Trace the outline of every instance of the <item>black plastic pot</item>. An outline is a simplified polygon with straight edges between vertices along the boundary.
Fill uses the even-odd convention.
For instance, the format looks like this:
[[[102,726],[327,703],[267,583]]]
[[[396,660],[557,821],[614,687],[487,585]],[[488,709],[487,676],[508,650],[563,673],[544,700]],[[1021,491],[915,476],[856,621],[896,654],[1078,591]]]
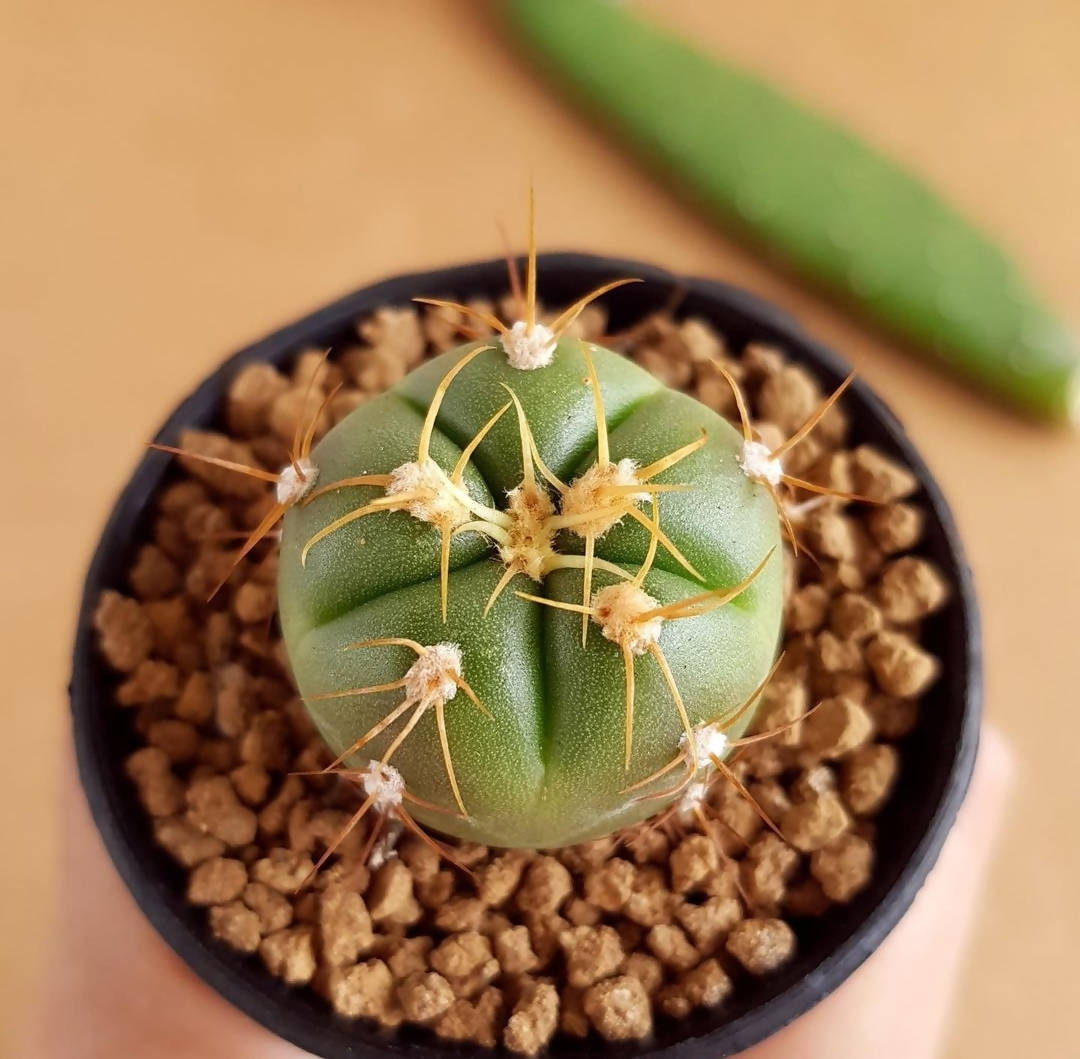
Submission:
[[[799,926],[798,957],[780,972],[738,993],[729,1004],[679,1021],[661,1020],[650,1042],[612,1047],[599,1041],[560,1039],[551,1048],[552,1057],[609,1056],[724,1057],[751,1046],[799,1016],[843,982],[883,940],[907,909],[934,864],[965,793],[976,753],[981,702],[980,633],[972,583],[950,511],[933,477],[894,416],[866,385],[856,380],[845,399],[856,441],[873,443],[911,468],[919,477],[928,518],[922,552],[936,562],[956,589],[948,606],[926,624],[927,647],[944,660],[943,675],[926,698],[919,725],[906,741],[899,785],[879,820],[877,869],[870,886],[847,905]],[[210,938],[203,912],[185,904],[184,874],[153,841],[149,821],[122,771],[122,760],[135,746],[127,715],[110,704],[113,679],[96,652],[91,617],[100,591],[111,586],[121,590],[133,552],[144,539],[153,495],[166,474],[167,460],[148,456],[141,461],[108,521],[87,577],[77,628],[71,700],[80,775],[95,820],[115,864],[141,908],[163,937],[203,980],[248,1015],[282,1037],[322,1057],[409,1056],[418,1059],[490,1054],[480,1049],[440,1043],[424,1031],[407,1029],[392,1035],[338,1017],[310,990],[290,989],[266,972],[257,959],[246,958]],[[603,281],[628,274],[645,280],[607,296],[614,329],[629,324],[681,291],[678,314],[704,316],[737,348],[751,339],[777,343],[831,389],[848,373],[847,365],[804,333],[790,318],[745,292],[710,280],[681,278],[639,263],[575,254],[553,254],[540,259],[541,296],[550,304],[566,304]],[[301,348],[330,346],[350,338],[353,321],[381,305],[406,303],[415,295],[494,296],[506,288],[503,262],[487,262],[388,280],[350,295],[234,355],[177,408],[159,434],[162,441],[174,442],[182,426],[213,426],[227,382],[241,366],[259,360],[284,366]]]

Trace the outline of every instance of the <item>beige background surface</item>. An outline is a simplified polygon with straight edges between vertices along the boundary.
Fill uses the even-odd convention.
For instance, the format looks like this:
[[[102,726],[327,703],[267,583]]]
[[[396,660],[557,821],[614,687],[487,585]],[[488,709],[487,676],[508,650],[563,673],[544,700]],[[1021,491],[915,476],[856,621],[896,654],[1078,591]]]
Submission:
[[[1080,795],[1076,781],[1079,448],[1076,438],[1037,429],[966,394],[741,251],[664,193],[553,99],[499,43],[477,4],[462,0],[191,0],[169,3],[6,0],[0,6],[0,317],[3,329],[3,503],[0,512],[3,769],[0,773],[0,827],[5,851],[0,908],[0,1025],[8,1029],[26,1000],[55,888],[55,795],[67,735],[64,692],[75,602],[88,556],[111,501],[159,420],[228,350],[352,287],[396,271],[496,254],[495,216],[519,226],[528,175],[537,181],[542,246],[610,251],[739,282],[781,303],[856,362],[906,421],[956,506],[985,608],[989,715],[1006,731],[1020,758],[1020,783],[956,1006],[949,1057],[1080,1054],[1075,1017]],[[752,4],[652,0],[641,6],[823,106],[918,168],[1006,240],[1063,310],[1080,320],[1080,134],[1080,6],[1073,0],[953,0],[944,5],[827,0],[757,0]]]

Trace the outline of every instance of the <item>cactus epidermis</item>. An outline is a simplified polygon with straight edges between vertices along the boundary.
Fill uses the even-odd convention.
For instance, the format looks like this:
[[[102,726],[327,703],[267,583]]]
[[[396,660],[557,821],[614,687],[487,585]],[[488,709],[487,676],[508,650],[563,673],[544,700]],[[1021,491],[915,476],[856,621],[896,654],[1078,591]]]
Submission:
[[[543,336],[544,364],[514,362],[521,336],[469,344],[426,363],[388,392],[365,402],[334,428],[310,454],[319,482],[284,517],[278,602],[291,665],[308,710],[343,768],[394,761],[417,819],[443,832],[496,846],[556,847],[609,833],[658,812],[692,779],[701,758],[694,741],[715,720],[726,748],[742,734],[754,710],[744,709],[773,663],[781,622],[780,524],[769,484],[747,475],[740,431],[687,395],[672,391],[620,355],[560,334],[559,323]]]

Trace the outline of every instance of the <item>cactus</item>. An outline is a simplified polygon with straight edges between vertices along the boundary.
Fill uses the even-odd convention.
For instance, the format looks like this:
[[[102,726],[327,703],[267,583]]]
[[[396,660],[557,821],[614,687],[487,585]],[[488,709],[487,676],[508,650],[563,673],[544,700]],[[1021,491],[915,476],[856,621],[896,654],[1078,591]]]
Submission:
[[[535,253],[530,213],[529,269],[520,298],[524,319],[509,324],[455,303],[417,299],[479,315],[495,337],[468,343],[421,366],[388,391],[360,405],[311,448],[320,409],[297,429],[288,464],[278,474],[160,445],[154,447],[272,482],[276,501],[237,554],[237,563],[283,517],[278,594],[281,625],[297,686],[321,735],[336,756],[329,768],[353,782],[362,796],[353,824],[370,812],[424,834],[417,821],[449,835],[490,845],[553,848],[595,838],[673,813],[702,818],[705,791],[718,779],[741,786],[725,760],[738,747],[776,733],[746,734],[759,695],[776,668],[782,609],[781,532],[799,549],[780,492],[787,488],[863,500],[785,474],[781,460],[823,418],[849,379],[778,449],[757,441],[737,384],[716,361],[735,392],[740,428],[606,348],[570,336],[571,325],[590,300],[629,280],[617,280],[587,295],[547,326],[537,319]]]
[[[531,246],[522,319],[509,325],[484,314],[496,338],[466,344],[427,363],[344,419],[311,452],[282,526],[278,607],[291,665],[310,715],[337,758],[331,767],[357,779],[366,796],[358,817],[382,799],[443,833],[498,846],[556,847],[612,833],[649,817],[680,796],[695,777],[717,768],[749,723],[776,651],[781,623],[780,522],[775,484],[751,476],[746,439],[728,421],[609,350],[566,334],[585,304],[623,280],[588,294],[547,327],[536,318],[535,254]]]
[[[429,362],[387,393],[360,406],[326,436],[312,454],[321,484],[284,519],[279,586],[280,615],[294,675],[320,733],[344,765],[393,760],[411,793],[438,809],[414,806],[415,816],[442,831],[492,845],[556,847],[608,833],[656,812],[664,777],[642,789],[637,783],[665,765],[698,724],[735,715],[769,672],[780,632],[781,588],[778,517],[767,490],[750,480],[739,466],[740,436],[727,422],[686,395],[667,390],[618,354],[564,337],[554,343],[550,365],[530,371],[513,367],[501,343],[468,345]],[[735,738],[751,718],[748,708],[728,731]]]
[[[553,75],[602,122],[603,131],[624,141],[725,226],[734,224],[760,244],[783,256],[820,286],[829,287],[950,369],[1035,415],[1080,425],[1080,363],[1073,329],[1047,306],[1004,250],[918,178],[828,118],[785,96],[778,88],[663,31],[629,5],[600,0],[507,0],[497,7],[534,54],[543,73]],[[628,92],[629,84],[649,87]]]

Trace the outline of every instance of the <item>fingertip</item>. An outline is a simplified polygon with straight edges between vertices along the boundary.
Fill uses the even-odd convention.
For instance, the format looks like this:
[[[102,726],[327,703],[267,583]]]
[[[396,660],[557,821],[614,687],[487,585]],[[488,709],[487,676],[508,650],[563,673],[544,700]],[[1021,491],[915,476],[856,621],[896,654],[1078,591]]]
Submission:
[[[989,854],[999,833],[1015,783],[1016,761],[1013,749],[997,727],[987,724],[980,733],[980,741],[970,787],[957,818],[955,829],[955,844],[968,848],[972,868],[978,867],[977,875],[989,868]]]
[[[977,771],[981,768],[983,773],[995,787],[1005,791],[1011,789],[1015,782],[1017,765],[1015,753],[999,728],[989,723],[984,726],[980,736],[980,743],[977,762]]]

